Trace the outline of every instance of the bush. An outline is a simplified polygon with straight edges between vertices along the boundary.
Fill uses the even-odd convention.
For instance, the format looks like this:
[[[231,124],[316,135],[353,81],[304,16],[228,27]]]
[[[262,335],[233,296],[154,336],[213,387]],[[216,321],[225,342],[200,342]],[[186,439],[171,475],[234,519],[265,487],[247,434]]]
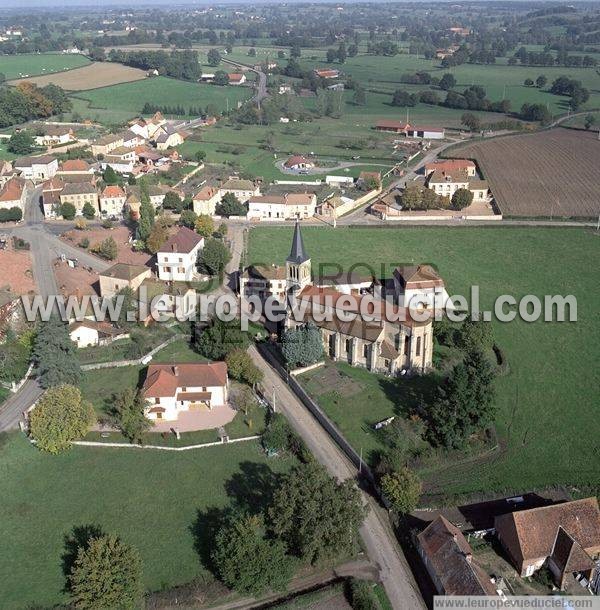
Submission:
[[[373,590],[373,583],[353,578],[349,581],[348,596],[350,604],[354,610],[381,610],[381,605]]]
[[[74,220],[76,213],[76,209],[74,205],[70,203],[66,202],[60,205],[60,215],[66,220]]]
[[[22,219],[23,215],[22,210],[18,207],[15,206],[7,209],[0,209],[0,222],[18,222]]]
[[[88,249],[90,245],[90,240],[86,237],[85,236],[78,244],[78,246],[84,249]]]

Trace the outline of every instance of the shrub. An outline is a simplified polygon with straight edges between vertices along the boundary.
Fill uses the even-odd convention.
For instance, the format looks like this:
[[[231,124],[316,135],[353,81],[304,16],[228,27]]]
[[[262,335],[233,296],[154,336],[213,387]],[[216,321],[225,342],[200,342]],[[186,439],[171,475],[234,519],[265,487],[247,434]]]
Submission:
[[[0,222],[18,222],[22,219],[23,215],[22,210],[18,207],[15,206],[7,209],[0,209]]]

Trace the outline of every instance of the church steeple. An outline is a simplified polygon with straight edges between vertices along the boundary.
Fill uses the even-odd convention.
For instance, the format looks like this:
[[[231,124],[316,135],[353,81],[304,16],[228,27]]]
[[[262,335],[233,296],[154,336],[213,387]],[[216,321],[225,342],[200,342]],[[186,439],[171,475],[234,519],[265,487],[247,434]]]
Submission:
[[[296,222],[294,232],[290,254],[286,260],[288,262],[299,264],[310,260],[309,256],[306,253],[301,233],[299,221],[297,219]]]
[[[305,249],[298,220],[297,219],[295,227],[290,254],[286,260],[287,280],[287,288],[289,293],[293,294],[301,290],[311,282],[311,261]]]

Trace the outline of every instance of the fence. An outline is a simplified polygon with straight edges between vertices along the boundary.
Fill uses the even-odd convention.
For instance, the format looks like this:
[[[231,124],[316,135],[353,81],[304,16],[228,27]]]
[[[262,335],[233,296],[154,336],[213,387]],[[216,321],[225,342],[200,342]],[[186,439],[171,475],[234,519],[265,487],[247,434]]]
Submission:
[[[176,334],[166,340],[154,348],[149,352],[143,356],[137,359],[106,362],[89,364],[80,366],[82,371],[96,370],[100,369],[132,366],[136,366],[144,364],[150,359],[159,351],[174,342],[181,339],[190,339],[191,335]]]
[[[225,445],[234,443],[260,439],[260,435],[253,435],[253,436],[230,439],[227,441],[218,441],[200,444],[178,447],[174,447],[154,445],[144,445],[129,443],[118,443],[95,441],[73,441],[72,444],[77,446],[98,447],[124,448],[145,449],[150,449],[166,451],[185,451],[209,447]],[[30,441],[35,445],[35,440]]]
[[[18,382],[13,382],[9,383],[5,382],[0,382],[0,385],[8,389],[13,393],[16,393],[20,389],[30,376],[34,368],[34,364],[30,363],[27,371],[22,379]]]
[[[319,405],[309,396],[295,378],[289,374],[287,370],[282,366],[277,357],[273,352],[273,348],[265,343],[256,343],[257,347],[260,353],[277,372],[307,409],[308,409],[353,464],[366,479],[376,488],[375,479],[371,470],[364,462],[362,458],[348,442],[339,430],[323,411]]]

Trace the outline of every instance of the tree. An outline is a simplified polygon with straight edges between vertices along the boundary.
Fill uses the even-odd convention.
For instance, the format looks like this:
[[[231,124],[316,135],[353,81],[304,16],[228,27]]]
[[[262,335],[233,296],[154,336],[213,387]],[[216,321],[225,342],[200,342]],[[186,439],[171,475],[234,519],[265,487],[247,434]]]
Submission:
[[[82,209],[82,213],[85,218],[89,220],[91,220],[95,217],[96,213],[96,210],[92,204],[88,201],[86,201]]]
[[[110,236],[92,248],[92,251],[107,260],[115,260],[118,255],[118,247],[114,238]]]
[[[297,58],[301,57],[301,49],[300,45],[296,44],[293,44],[290,50],[290,57],[293,58],[297,59]]]
[[[269,413],[269,419],[267,427],[262,436],[262,444],[267,449],[275,451],[282,451],[290,449],[291,439],[295,436],[285,417],[280,413]]]
[[[98,608],[109,608],[133,610],[142,607],[144,590],[142,575],[142,563],[138,552],[132,547],[124,543],[115,535],[102,535],[90,539],[78,549],[77,557],[68,578],[68,583],[72,603],[75,608],[83,610],[94,610]]]
[[[217,49],[213,48],[208,51],[207,56],[207,61],[209,65],[215,67],[219,65],[221,61],[221,55],[219,51]]]
[[[151,202],[145,189],[143,187],[141,193],[140,218],[138,224],[138,237],[144,242],[149,236],[154,224],[155,214],[155,210]]]
[[[337,58],[340,64],[341,64],[345,63],[347,56],[347,52],[345,43],[342,40],[339,45],[337,52]]]
[[[299,366],[306,366],[319,361],[323,358],[323,343],[319,329],[314,324],[307,324],[296,328],[286,330],[283,336],[282,345],[282,352],[287,363],[290,368],[295,368]]]
[[[547,84],[547,78],[546,76],[542,74],[537,77],[536,82],[536,86],[541,89]]]
[[[203,150],[198,150],[194,153],[194,157],[197,162],[200,163],[206,158],[206,152]]]
[[[473,193],[467,189],[463,188],[459,188],[453,193],[451,200],[451,205],[452,209],[457,210],[461,210],[467,207],[472,204],[473,198]]]
[[[244,350],[248,347],[249,341],[247,334],[242,331],[240,327],[239,322],[235,320],[227,322],[215,318],[209,327],[203,330],[196,326],[195,347],[200,354],[212,360],[222,360],[232,351],[238,349]]]
[[[532,87],[534,85],[534,81],[530,78],[526,78],[524,81],[524,86],[528,87]]]
[[[392,105],[397,106],[412,107],[416,105],[417,101],[416,96],[411,94],[406,91],[398,89],[394,93],[392,99]]]
[[[45,389],[64,384],[76,385],[80,381],[81,371],[76,352],[76,347],[70,338],[67,325],[61,321],[58,317],[53,315],[49,320],[40,325],[34,344],[32,358],[37,370],[40,385]]]
[[[33,150],[34,142],[32,135],[26,130],[22,130],[12,135],[7,145],[7,151],[17,155],[27,155]]]
[[[180,196],[174,191],[168,191],[165,195],[163,199],[163,208],[168,209],[172,209],[180,213],[183,208],[183,202]]]
[[[438,396],[429,410],[428,437],[433,444],[456,448],[460,448],[471,434],[479,428],[487,425],[492,422],[495,414],[493,384],[494,372],[489,361],[480,350],[473,350],[466,355],[463,362],[457,364],[444,384],[438,388]]]
[[[202,271],[211,275],[222,277],[224,273],[226,266],[231,259],[231,253],[225,244],[220,239],[210,238],[206,240],[204,247],[199,256],[199,266]]]
[[[197,218],[195,222],[195,231],[203,237],[208,238],[214,234],[215,230],[215,226],[213,218],[211,216],[204,214],[200,214]]]
[[[123,435],[133,443],[141,443],[143,439],[144,434],[152,425],[149,419],[145,417],[144,411],[146,402],[141,392],[128,387],[124,391],[117,395],[112,408],[112,414],[116,421]]]
[[[596,117],[593,115],[589,114],[585,116],[584,122],[584,126],[586,130],[589,130],[592,126],[596,124]]]
[[[359,84],[357,84],[354,89],[353,98],[353,102],[357,105],[362,106],[366,105],[366,94],[365,90],[363,86]]]
[[[146,240],[146,249],[152,254],[156,254],[164,243],[166,242],[169,236],[169,225],[166,219],[161,219],[155,223],[151,230],[150,234]]]
[[[23,217],[23,213],[20,207],[14,206],[10,208],[4,208],[0,209],[0,222],[19,222]]]
[[[192,210],[183,210],[180,216],[179,220],[179,224],[188,228],[193,229],[195,228],[195,224],[197,219],[196,213]]]
[[[453,88],[456,84],[456,80],[452,73],[445,73],[441,78],[439,82],[439,87],[443,90],[447,91]]]
[[[74,205],[68,202],[66,202],[60,205],[60,215],[66,220],[74,220],[77,211]]]
[[[312,459],[307,463],[299,465],[283,477],[279,486],[275,491],[272,504],[268,511],[271,527],[275,535],[286,543],[291,553],[313,564],[328,559],[349,555],[357,549],[358,529],[364,517],[360,494],[353,482],[349,480],[339,483],[329,475],[323,467]]]
[[[245,216],[247,212],[246,208],[233,193],[227,192],[222,198],[220,202],[216,206],[216,214],[218,215],[227,217],[232,216]]]
[[[401,196],[401,200],[402,206],[408,210],[418,209],[421,201],[421,190],[419,186],[415,185],[410,185],[405,188]]]
[[[251,386],[263,380],[263,373],[254,363],[250,355],[244,349],[234,349],[227,355],[226,360],[228,367],[228,372],[229,376],[236,380],[244,382]]]
[[[481,130],[481,125],[480,121],[478,117],[472,113],[463,113],[461,117],[461,124],[465,125],[472,132]]]
[[[455,334],[455,342],[459,348],[466,352],[469,352],[475,349],[488,350],[492,348],[494,342],[493,329],[491,323],[481,320],[466,319]]]
[[[116,185],[120,183],[120,179],[118,175],[113,168],[109,165],[107,165],[103,173],[102,179],[106,185]]]
[[[48,389],[42,396],[35,407],[30,413],[29,422],[31,436],[35,439],[39,449],[53,454],[57,454],[69,448],[73,440],[85,436],[95,419],[93,406],[89,402],[82,400],[81,393],[76,387],[64,384]]]
[[[293,573],[294,562],[286,553],[286,546],[282,541],[267,539],[262,518],[258,516],[241,515],[234,517],[218,531],[216,538],[212,557],[220,577],[225,585],[244,595],[258,596],[267,591],[277,591],[284,590]]]
[[[250,57],[256,57],[256,49],[252,47],[253,48],[248,49],[247,55]]]
[[[384,474],[381,480],[381,486],[386,498],[391,502],[393,509],[402,514],[406,514],[411,512],[416,508],[421,493],[422,485],[417,475],[408,468],[405,467],[395,472]]]

